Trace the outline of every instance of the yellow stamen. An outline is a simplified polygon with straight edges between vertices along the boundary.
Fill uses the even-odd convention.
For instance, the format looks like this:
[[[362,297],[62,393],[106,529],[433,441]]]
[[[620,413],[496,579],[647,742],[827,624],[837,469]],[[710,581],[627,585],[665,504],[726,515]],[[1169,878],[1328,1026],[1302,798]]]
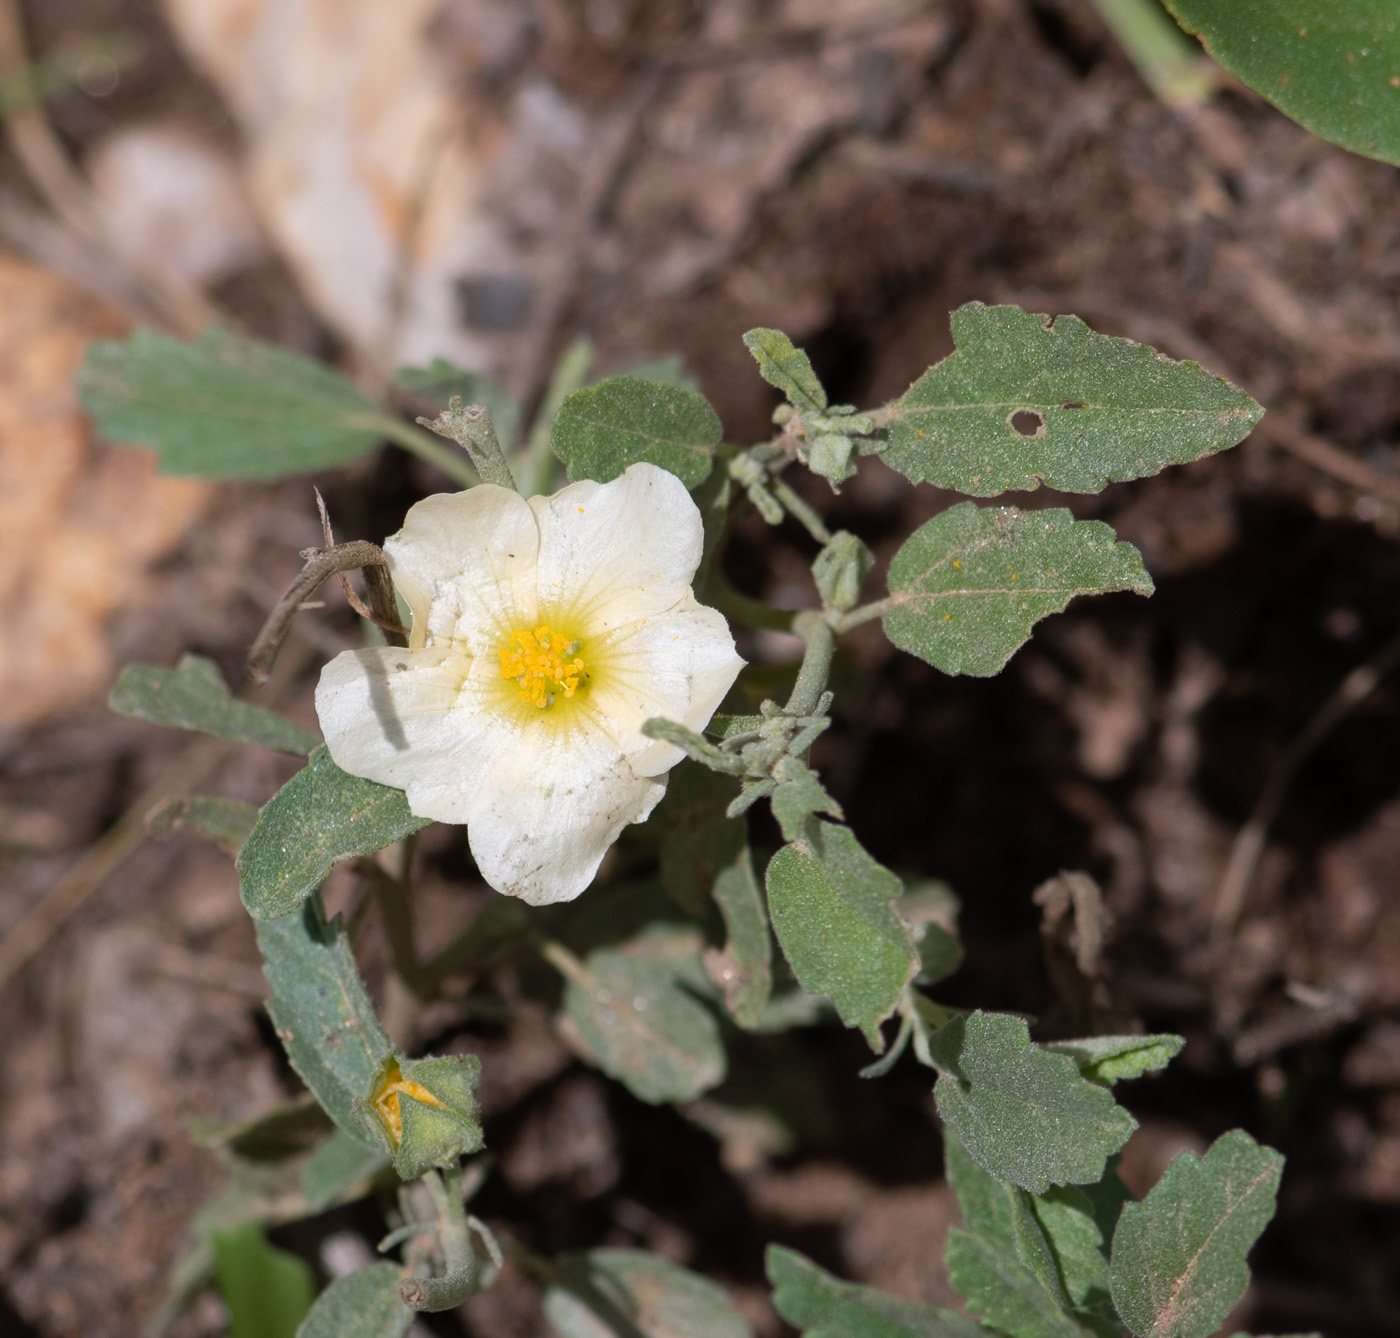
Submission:
[[[500,677],[517,681],[520,698],[544,710],[553,705],[558,694],[571,699],[587,675],[584,660],[577,655],[582,643],[574,641],[542,624],[533,630],[514,629],[500,648]]]
[[[403,1121],[400,1100],[401,1094],[427,1105],[445,1110],[445,1105],[425,1087],[414,1081],[404,1079],[398,1063],[391,1061],[386,1067],[382,1078],[371,1098],[371,1104],[388,1131],[394,1147],[399,1147],[402,1141]]]

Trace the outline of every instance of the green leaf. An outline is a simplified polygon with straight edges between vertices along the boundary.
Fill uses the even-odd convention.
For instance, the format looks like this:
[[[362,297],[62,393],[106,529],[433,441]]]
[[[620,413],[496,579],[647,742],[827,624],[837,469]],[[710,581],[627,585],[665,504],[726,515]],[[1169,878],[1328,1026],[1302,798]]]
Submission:
[[[1231,447],[1247,435],[1264,412],[1251,397],[1192,362],[1175,362],[1134,341],[1098,335],[1074,315],[1052,319],[1011,306],[987,306],[974,301],[951,314],[956,352],[929,370],[888,408],[883,459],[911,479],[981,497],[1046,485],[1067,492],[1099,492],[1107,483],[1154,475],[1168,465],[1189,462]]]
[[[934,1091],[939,1113],[976,1162],[994,1178],[1010,1182],[1033,1193],[1042,1193],[1052,1184],[1085,1184],[1100,1180],[1107,1157],[1121,1147],[1137,1124],[1104,1087],[1085,1081],[1070,1058],[1033,1046],[1024,1020],[1010,1015],[979,1012],[951,1019],[930,1039],[930,1049],[940,1074]]]
[[[943,1135],[946,1179],[956,1194],[964,1227],[995,1246],[1014,1251],[1016,1247],[1016,1212],[1014,1204],[1015,1189],[990,1175],[974,1160],[951,1129],[945,1129]]]
[[[786,840],[795,841],[802,837],[809,817],[819,813],[839,819],[845,818],[842,808],[825,790],[818,775],[800,758],[789,756],[779,759],[772,773],[779,783],[770,798],[770,806]]]
[[[672,354],[646,360],[632,365],[618,368],[614,374],[631,376],[639,379],[667,384],[690,391],[699,391],[699,382],[686,371],[682,355]]]
[[[232,1338],[295,1338],[299,1325],[311,1308],[316,1289],[310,1267],[299,1257],[269,1244],[259,1223],[249,1223],[213,1234],[218,1289],[229,1311],[229,1332]]]
[[[400,1300],[398,1288],[405,1271],[392,1263],[381,1262],[372,1264],[336,1280],[320,1295],[297,1333],[295,1338],[398,1338],[407,1333],[415,1317],[414,1312]]]
[[[846,827],[813,818],[801,838],[781,848],[767,865],[766,882],[771,920],[778,940],[804,991],[829,996],[846,1026],[859,1027],[877,1052],[883,1049],[878,1025],[892,1013],[919,964],[909,933],[889,903],[903,891],[898,877],[874,860]]]
[[[81,404],[95,419],[98,432],[106,439],[155,449],[163,472],[221,478],[267,479],[343,464],[367,453],[382,437],[383,412],[350,382],[327,367],[276,347],[213,328],[189,344],[142,329],[124,341],[91,343],[77,382]]]
[[[1208,52],[1231,73],[1312,132],[1354,152],[1400,165],[1400,14],[1392,0],[1349,0],[1343,5],[1325,6],[1306,0],[1167,0],[1167,6],[1187,30],[1201,37]]]
[[[746,846],[731,865],[719,872],[712,892],[726,926],[727,940],[724,950],[707,949],[703,965],[712,981],[723,991],[727,1008],[738,1025],[751,1031],[759,1026],[771,993],[772,984],[770,931],[762,891],[755,874],[751,853]]]
[[[257,823],[258,811],[254,806],[239,801],[210,796],[173,796],[167,803],[150,814],[146,820],[147,831],[156,840],[168,840],[178,831],[188,827],[196,829],[227,853],[235,856]]]
[[[337,861],[378,850],[423,828],[428,821],[410,813],[404,792],[350,775],[336,766],[324,745],[313,750],[307,767],[291,778],[260,812],[258,823],[237,857],[242,902],[254,919],[267,920],[290,914],[318,888]]]
[[[336,1202],[354,1197],[357,1189],[367,1188],[369,1183],[390,1165],[391,1159],[382,1152],[368,1148],[361,1139],[335,1128],[318,1146],[302,1170],[301,1189],[311,1211],[318,1212]]]
[[[122,671],[108,701],[114,711],[171,727],[204,732],[230,740],[303,756],[317,746],[318,738],[275,713],[232,698],[215,663],[200,656],[186,654],[175,669],[152,665],[127,665]]]
[[[319,898],[312,898],[299,912],[257,924],[257,937],[272,995],[266,1006],[294,1069],[340,1129],[376,1152],[382,1151],[364,1119],[361,1102],[370,1094],[380,1070],[393,1053],[366,994],[339,917],[328,924],[320,911]]]
[[[737,791],[734,779],[713,772],[693,761],[685,760],[672,773],[656,817],[662,834],[659,855],[661,883],[668,896],[693,919],[705,918],[716,877],[736,859],[745,846],[744,824],[726,817],[726,808]]]
[[[724,1289],[709,1280],[653,1254],[641,1250],[602,1248],[560,1259],[556,1277],[545,1293],[543,1311],[560,1338],[752,1338],[752,1327],[733,1307]]]
[[[948,1234],[945,1259],[953,1286],[967,1304],[968,1310],[994,1329],[1013,1338],[1085,1338],[1083,1328],[1062,1309],[1056,1297],[1016,1254],[963,1229],[952,1228]]]
[[[577,390],[566,396],[551,429],[551,444],[556,454],[566,463],[570,480],[591,479],[604,483],[621,475],[630,464],[646,461],[672,472],[691,489],[708,477],[722,433],[721,423],[706,399],[696,392],[634,376],[614,376],[588,388]]]
[[[405,367],[396,374],[396,383],[407,392],[430,403],[438,411],[446,408],[453,396],[459,396],[465,405],[482,404],[488,410],[499,441],[508,451],[517,440],[520,428],[520,406],[509,394],[484,374],[468,371],[436,357],[427,367]]]
[[[1127,542],[1116,542],[1112,529],[1098,521],[1076,521],[1066,509],[1027,512],[1009,507],[983,507],[961,502],[917,528],[894,557],[889,570],[890,608],[882,620],[890,641],[947,673],[989,677],[998,673],[1041,618],[1064,609],[1074,596],[1124,590],[1148,596],[1154,589],[1137,550]]]
[[[602,949],[587,956],[583,974],[567,978],[563,1009],[584,1048],[603,1072],[625,1084],[639,1099],[655,1104],[693,1099],[724,1080],[726,1057],[715,1016],[686,987],[705,989],[707,983],[700,960],[700,936],[695,931],[662,931],[649,934],[620,949]]]
[[[743,342],[758,362],[763,379],[781,391],[798,412],[821,413],[828,405],[826,393],[805,352],[795,347],[787,335],[777,329],[756,328],[744,333]]]
[[[895,905],[896,912],[909,928],[920,958],[919,983],[930,986],[953,974],[963,962],[963,948],[957,936],[958,899],[948,883],[937,879],[926,879],[909,886]]]
[[[1108,1262],[1104,1250],[1105,1242],[1095,1219],[1092,1202],[1080,1188],[1054,1186],[1044,1194],[1030,1199],[1031,1209],[1051,1249],[1061,1287],[1075,1309],[1089,1311],[1104,1307],[1109,1300]]]
[[[1045,1049],[1068,1055],[1079,1067],[1082,1074],[1091,1081],[1108,1086],[1118,1081],[1132,1079],[1163,1069],[1183,1048],[1186,1039],[1173,1033],[1142,1036],[1100,1036],[1055,1042],[1047,1045]]]
[[[797,1252],[778,1245],[768,1245],[765,1257],[767,1276],[773,1287],[772,1306],[784,1320],[801,1330],[805,1338],[984,1338],[987,1330],[953,1311],[899,1299],[876,1289],[839,1280]]]
[[[1246,1256],[1272,1216],[1283,1160],[1277,1152],[1259,1145],[1242,1130],[1233,1130],[1219,1138],[1202,1158],[1188,1151],[1178,1155],[1144,1201],[1124,1206],[1113,1241],[1111,1265],[1112,1297],[1120,1315],[1139,1338],[1209,1338],[1243,1294],[1250,1279]]]

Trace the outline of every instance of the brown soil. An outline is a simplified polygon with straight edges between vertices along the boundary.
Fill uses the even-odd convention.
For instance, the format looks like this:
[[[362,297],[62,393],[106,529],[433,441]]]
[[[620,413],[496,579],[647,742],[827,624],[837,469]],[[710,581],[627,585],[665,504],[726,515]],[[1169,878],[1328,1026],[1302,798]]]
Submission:
[[[677,77],[659,106],[755,144],[768,127],[743,121],[817,78],[844,79],[851,113],[748,164],[712,218],[697,218],[662,132],[632,161],[574,305],[604,364],[666,349],[683,354],[736,440],[761,439],[772,401],[738,339],[751,325],[780,325],[808,347],[835,400],[878,403],[950,350],[947,311],[972,298],[1065,313],[1228,373],[1267,406],[1369,468],[1375,486],[1361,491],[1256,437],[1229,455],[1090,498],[1018,497],[1105,519],[1142,549],[1159,593],[1083,602],[1047,624],[998,680],[948,680],[870,635],[857,638],[820,763],[863,842],[901,873],[945,877],[961,895],[968,964],[942,992],[949,1003],[1028,1011],[1047,1035],[1089,1023],[1183,1032],[1189,1044],[1169,1072],[1123,1093],[1141,1123],[1124,1170],[1140,1192],[1175,1153],[1240,1124],[1288,1155],[1278,1217],[1255,1253],[1256,1281],[1236,1326],[1361,1338],[1400,1330],[1400,697],[1387,680],[1321,742],[1292,784],[1225,952],[1209,951],[1213,903],[1231,843],[1284,750],[1344,677],[1400,632],[1396,432],[1400,425],[1400,184],[1393,169],[1327,147],[1237,88],[1188,119],[1154,101],[1083,0],[980,0],[855,38],[749,51]],[[256,952],[227,858],[183,835],[139,850],[3,993],[0,1085],[0,1336],[129,1338],[153,1311],[189,1220],[220,1178],[182,1122],[231,1120],[264,1109],[294,1089],[261,1014]],[[529,1004],[510,1025],[466,1024],[450,1008],[416,1020],[420,1041],[482,1054],[488,1144],[500,1159],[477,1210],[543,1251],[640,1242],[725,1281],[764,1335],[782,1332],[763,1299],[762,1244],[786,1241],[839,1272],[914,1298],[952,1299],[937,1257],[950,1219],[927,1074],[908,1060],[880,1082],[859,1081],[861,1041],[830,1028],[735,1046],[735,1088],[777,1067],[793,1145],[780,1150],[749,1128],[717,1139],[675,1110],[646,1107],[575,1062]],[[170,661],[187,648],[216,657],[231,682],[268,603],[318,536],[304,481],[230,488],[106,630],[116,660]],[[109,714],[97,697],[2,741],[0,928],[11,926],[185,744],[159,730]],[[216,96],[181,62],[150,2],[28,0],[35,50],[120,26],[141,34],[148,54],[109,98],[64,93],[50,112],[75,149],[124,116],[217,113]],[[605,108],[634,75],[639,52],[685,28],[686,6],[617,5],[635,39],[568,60],[573,6],[540,3],[542,38],[499,81],[546,74],[582,105]],[[1031,890],[1061,869],[1086,868],[1104,885],[1111,926],[1095,993],[1055,990]],[[833,523],[859,531],[886,561],[903,533],[951,500],[867,462],[840,498],[809,490]],[[322,481],[344,537],[380,537],[439,479],[395,452]],[[734,583],[794,606],[807,596],[804,536],[747,518],[729,560]],[[436,828],[423,843],[424,938],[442,943],[481,906],[455,833]],[[319,351],[332,347],[277,268],[230,282],[219,295],[255,328]],[[432,1328],[496,1338],[541,1332],[533,1286],[510,1269],[498,1287]],[[287,762],[248,750],[221,764],[202,788],[260,803],[290,771]],[[366,1208],[278,1232],[318,1263],[329,1233],[375,1227]],[[333,609],[306,624],[320,655],[351,643],[353,622]],[[219,1331],[208,1299],[175,1330],[186,1337]],[[311,670],[284,704],[311,726]],[[691,269],[662,261],[689,236]]]

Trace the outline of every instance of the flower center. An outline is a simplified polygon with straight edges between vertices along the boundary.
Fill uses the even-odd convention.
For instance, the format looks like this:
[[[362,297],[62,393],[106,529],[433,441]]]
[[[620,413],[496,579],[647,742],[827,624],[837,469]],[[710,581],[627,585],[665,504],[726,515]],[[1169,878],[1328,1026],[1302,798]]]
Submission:
[[[399,1064],[391,1059],[385,1069],[382,1077],[371,1097],[371,1104],[384,1125],[396,1149],[401,1145],[403,1134],[403,1119],[400,1099],[403,1094],[429,1106],[445,1109],[444,1103],[421,1084],[403,1077]]]
[[[578,654],[583,644],[567,637],[542,624],[533,630],[514,629],[499,650],[502,678],[516,680],[520,698],[544,710],[553,706],[557,696],[573,697],[581,682],[587,679],[585,662]]]

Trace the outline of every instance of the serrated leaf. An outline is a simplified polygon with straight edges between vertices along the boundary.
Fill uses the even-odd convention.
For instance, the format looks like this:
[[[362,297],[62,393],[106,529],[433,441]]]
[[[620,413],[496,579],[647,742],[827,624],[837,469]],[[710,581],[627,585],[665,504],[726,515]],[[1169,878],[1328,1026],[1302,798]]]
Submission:
[[[257,937],[272,995],[266,1006],[294,1069],[334,1122],[344,1132],[377,1153],[381,1149],[365,1127],[358,1103],[372,1091],[377,1075],[392,1053],[362,982],[339,918],[327,924],[316,897],[297,912],[257,924]]]
[[[1060,1308],[1056,1298],[1016,1254],[961,1228],[951,1228],[948,1235],[945,1259],[953,1286],[971,1311],[989,1326],[1011,1338],[1085,1338],[1080,1325]]]
[[[1202,1158],[1188,1151],[1178,1155],[1144,1201],[1124,1206],[1114,1237],[1110,1270],[1112,1298],[1120,1315],[1139,1338],[1207,1338],[1215,1331],[1248,1286],[1247,1254],[1273,1214],[1283,1160],[1277,1152],[1259,1145],[1242,1130],[1233,1130],[1219,1138]]]
[[[397,384],[411,394],[429,403],[438,410],[445,409],[453,396],[459,396],[465,405],[482,403],[488,411],[499,441],[508,451],[517,440],[520,428],[520,406],[509,394],[484,374],[463,369],[441,358],[435,358],[427,367],[408,367],[400,369],[395,378]]]
[[[563,1008],[589,1055],[603,1072],[625,1084],[640,1099],[654,1104],[694,1099],[723,1080],[728,1065],[715,1017],[685,986],[705,985],[698,933],[687,931],[650,934],[623,948],[594,951],[584,962],[586,976],[567,980]]]
[[[336,862],[358,855],[372,853],[425,827],[428,821],[410,813],[404,792],[347,774],[334,763],[327,748],[320,746],[312,752],[307,767],[292,777],[264,807],[236,862],[243,904],[255,919],[269,920],[290,914],[320,886]]]
[[[560,1338],[752,1338],[752,1328],[733,1306],[723,1288],[705,1278],[656,1255],[641,1250],[601,1248],[561,1259],[543,1302],[544,1313]]]
[[[274,346],[213,328],[189,343],[143,330],[122,341],[92,343],[78,378],[80,404],[94,417],[99,434],[108,440],[154,448],[163,472],[219,478],[267,479],[343,464],[369,452],[382,438],[383,412],[350,382],[326,367]]]
[[[405,1271],[390,1262],[374,1263],[333,1281],[319,1297],[296,1334],[296,1338],[402,1338],[414,1322],[414,1312],[401,1301],[398,1288]]]
[[[311,1308],[315,1290],[311,1268],[298,1256],[269,1244],[260,1223],[247,1223],[212,1235],[218,1287],[229,1312],[229,1333],[232,1338],[295,1338],[300,1324]]]
[[[1116,540],[1110,527],[1098,521],[1076,521],[1067,509],[1028,512],[1009,507],[982,507],[963,502],[939,514],[914,531],[895,556],[889,569],[890,609],[883,617],[884,630],[894,644],[949,674],[995,676],[1030,635],[1034,623],[1065,608],[1075,596],[1125,590],[1149,596],[1154,586],[1135,547]]]
[[[203,732],[230,740],[303,756],[316,747],[319,739],[279,715],[231,697],[216,664],[205,658],[187,653],[175,668],[152,665],[128,665],[122,670],[108,700],[113,711],[144,719],[165,726]]]
[[[815,818],[808,823],[802,838],[781,848],[770,861],[765,877],[771,921],[778,940],[804,991],[830,997],[846,1026],[859,1027],[877,1052],[883,1049],[878,1025],[890,1016],[919,965],[909,932],[890,904],[903,891],[898,877],[874,860],[860,845],[848,828]]]
[[[897,1298],[871,1287],[841,1281],[792,1249],[769,1244],[765,1257],[767,1276],[773,1287],[772,1305],[781,1317],[802,1331],[804,1338],[986,1338],[986,1330],[953,1311]]]
[[[723,951],[707,950],[703,963],[711,980],[723,991],[727,1009],[739,1026],[751,1030],[758,1028],[772,990],[771,941],[763,894],[754,871],[751,852],[745,847],[731,865],[721,870],[714,882],[713,896],[724,921],[728,940]]]
[[[1107,483],[1154,475],[1168,465],[1190,462],[1233,446],[1247,435],[1264,411],[1251,397],[1192,362],[1175,362],[1134,341],[1098,335],[1076,316],[1040,316],[1013,306],[988,306],[974,301],[951,313],[955,352],[926,373],[888,409],[882,458],[911,479],[981,497],[1046,485],[1067,492],[1099,492]]]
[[[693,919],[704,919],[716,877],[738,857],[745,844],[744,823],[727,818],[725,810],[737,791],[734,779],[711,771],[687,759],[673,771],[656,818],[662,832],[659,856],[661,883],[668,896]]]
[[[1400,94],[1394,81],[1400,74],[1400,17],[1392,0],[1357,0],[1331,7],[1295,0],[1273,0],[1245,5],[1236,0],[1167,0],[1167,6],[1188,31],[1200,36],[1208,52],[1230,72],[1313,133],[1360,154],[1400,165]]]
[[[756,328],[744,333],[743,342],[757,361],[763,379],[779,390],[798,411],[819,413],[827,408],[827,395],[805,352],[795,347],[785,333],[776,329]]]
[[[649,462],[675,474],[691,489],[710,475],[715,450],[722,438],[722,425],[706,399],[696,392],[633,376],[614,376],[590,387],[571,392],[564,400],[551,428],[551,444],[557,456],[565,462],[570,480],[590,479],[605,483],[621,475],[632,463]]]
[[[977,1012],[951,1019],[930,1040],[930,1052],[941,1073],[934,1089],[939,1113],[975,1161],[995,1179],[1007,1181],[1033,1193],[1043,1193],[1052,1184],[1087,1184],[1101,1179],[1107,1157],[1119,1149],[1137,1125],[1130,1115],[1115,1103],[1109,1091],[1082,1078],[1072,1060],[1031,1044],[1025,1021],[1011,1015]]]
[[[1173,1034],[1158,1034],[1143,1036],[1100,1036],[1049,1043],[1045,1048],[1069,1056],[1079,1067],[1082,1074],[1091,1081],[1110,1086],[1118,1081],[1133,1079],[1164,1068],[1183,1048],[1186,1038]]]

